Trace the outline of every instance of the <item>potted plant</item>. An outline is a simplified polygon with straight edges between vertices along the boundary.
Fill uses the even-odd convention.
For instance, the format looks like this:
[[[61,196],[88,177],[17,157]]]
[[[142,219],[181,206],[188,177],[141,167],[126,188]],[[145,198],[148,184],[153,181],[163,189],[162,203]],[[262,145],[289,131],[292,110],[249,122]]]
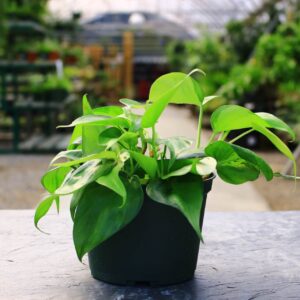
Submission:
[[[257,179],[261,173],[268,181],[277,175],[263,159],[250,150],[234,145],[234,141],[251,131],[255,130],[266,136],[281,152],[295,163],[292,153],[289,149],[270,129],[285,131],[294,137],[292,130],[282,121],[272,115],[264,113],[254,113],[243,107],[235,105],[222,105],[211,115],[212,135],[206,147],[202,144],[201,135],[203,109],[215,96],[205,97],[200,85],[191,75],[200,70],[195,70],[188,74],[174,72],[161,76],[152,84],[148,102],[142,103],[127,99],[119,100],[124,106],[107,106],[91,109],[86,96],[83,97],[83,115],[65,127],[75,127],[67,150],[59,153],[50,163],[50,168],[42,178],[42,184],[48,193],[36,209],[34,221],[37,227],[39,221],[48,211],[54,201],[59,208],[59,200],[61,195],[72,195],[70,210],[74,224],[73,237],[77,254],[80,261],[88,253],[92,275],[96,278],[110,283],[123,284],[148,283],[156,285],[164,285],[182,282],[192,278],[196,267],[199,245],[202,235],[202,225],[205,207],[206,196],[211,187],[215,172],[226,182],[233,184],[240,184]],[[159,138],[154,126],[169,103],[197,105],[200,111],[196,144],[191,149],[191,141],[183,137]],[[230,141],[225,140],[230,131],[246,129],[244,133]],[[67,160],[59,163],[60,159]]]

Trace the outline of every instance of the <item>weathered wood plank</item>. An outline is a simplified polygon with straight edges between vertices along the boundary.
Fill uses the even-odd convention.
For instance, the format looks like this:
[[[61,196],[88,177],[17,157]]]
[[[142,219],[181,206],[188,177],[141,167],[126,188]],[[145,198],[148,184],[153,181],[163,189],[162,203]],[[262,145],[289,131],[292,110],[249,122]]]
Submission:
[[[44,235],[35,230],[33,226],[33,210],[20,211],[0,211],[0,299],[106,299],[150,299],[154,300],[165,299],[183,300],[190,299],[299,299],[300,291],[300,212],[227,213],[207,213],[204,228],[205,245],[201,246],[198,265],[194,280],[180,285],[161,288],[139,287],[120,287],[102,283],[93,279],[90,275],[87,264],[82,264],[77,261],[72,243],[70,219],[66,212],[59,216],[51,215],[41,222],[41,227],[52,235]]]

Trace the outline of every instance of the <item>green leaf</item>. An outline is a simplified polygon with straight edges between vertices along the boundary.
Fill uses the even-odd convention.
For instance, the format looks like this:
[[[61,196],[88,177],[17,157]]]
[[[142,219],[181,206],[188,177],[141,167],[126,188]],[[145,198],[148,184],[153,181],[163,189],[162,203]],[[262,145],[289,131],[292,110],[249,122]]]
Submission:
[[[273,176],[273,171],[265,161],[253,152],[247,149],[231,144],[227,143],[223,141],[218,141],[211,144],[206,147],[205,152],[209,156],[214,157],[217,161],[217,171],[219,176],[225,181],[234,184],[241,184],[245,182],[250,181],[256,180],[261,171],[267,180],[271,180]]]
[[[119,100],[119,102],[127,106],[128,107],[135,109],[143,108],[145,107],[145,103],[142,103],[135,100],[124,98],[123,98]]]
[[[43,176],[41,180],[41,182],[43,186],[48,192],[53,193],[54,193],[56,189],[58,189],[63,182],[68,173],[72,170],[71,169],[70,167],[56,167],[46,172]]]
[[[77,207],[80,200],[82,196],[84,189],[85,188],[83,188],[76,191],[72,194],[72,196],[70,204],[70,212],[73,223],[74,221],[74,220],[76,212]]]
[[[235,105],[221,105],[218,109],[214,111],[211,117],[211,122],[212,128],[215,133],[240,129],[248,128],[252,128],[253,124],[255,123],[265,127],[268,125],[265,121],[248,109],[241,106]]]
[[[106,187],[110,189],[123,198],[123,204],[126,198],[126,190],[122,181],[119,176],[119,173],[123,165],[124,164],[119,164],[113,168],[110,173],[107,174],[100,177],[96,180],[97,183]]]
[[[137,178],[133,178],[131,182],[123,178],[123,182],[126,189],[127,197],[123,206],[121,208],[122,199],[111,190],[101,185],[93,183],[89,185],[85,188],[77,207],[74,221],[73,234],[74,243],[79,260],[88,252],[90,251],[124,227],[136,217],[142,205],[143,199],[143,193],[139,182]]]
[[[56,201],[56,203],[58,203],[59,197],[55,195],[46,195],[48,196],[44,197],[37,207],[35,213],[34,219],[34,223],[36,228],[41,231],[39,227],[38,228],[38,223],[42,217],[43,218],[45,216],[51,207],[54,201]]]
[[[65,151],[62,151],[60,152],[51,160],[50,165],[53,165],[55,161],[56,161],[62,158],[72,160],[77,160],[77,159],[82,157],[82,150],[69,150]]]
[[[138,133],[129,132],[125,132],[118,138],[114,140],[111,140],[107,145],[107,149],[110,148],[117,143],[119,143],[126,147],[125,148],[129,149],[136,146],[138,142]]]
[[[272,128],[278,130],[287,132],[291,136],[294,141],[295,139],[295,134],[293,130],[283,121],[275,116],[269,113],[260,112],[255,114],[266,121],[268,125],[267,127]]]
[[[102,151],[102,152],[86,156],[75,160],[62,163],[53,164],[56,166],[65,167],[69,167],[83,163],[84,163],[91,160],[100,159],[116,160],[117,158],[117,156],[115,152],[111,151]]]
[[[163,176],[162,175],[162,179],[167,179],[171,177],[180,176],[182,176],[190,172],[191,172],[192,168],[192,165],[188,165],[184,166],[167,174]]]
[[[296,175],[297,168],[295,159],[292,152],[290,150],[286,145],[286,144],[281,141],[276,135],[266,128],[263,127],[257,124],[254,124],[253,128],[259,132],[264,135],[272,142],[274,146],[288,158],[293,162],[294,168],[294,173],[295,177]]]
[[[157,161],[153,158],[142,154],[134,151],[129,151],[130,155],[138,164],[150,177],[150,178],[154,178],[156,177],[157,169]]]
[[[119,106],[103,106],[93,109],[92,112],[93,114],[98,115],[114,117],[121,115],[123,112],[122,108]]]
[[[188,74],[177,72],[167,74],[160,77],[153,83],[150,90],[149,99],[152,103],[146,110],[146,111],[142,118],[142,128],[148,128],[154,126],[161,114],[169,103],[184,104],[192,104],[200,106],[204,98],[204,95],[197,81],[190,77],[194,72],[199,72],[201,71],[196,69]]]
[[[168,166],[168,170],[170,169],[178,156],[179,155],[188,149],[189,149],[192,144],[192,141],[189,139],[182,137],[170,137],[172,138],[162,139],[158,139],[157,142],[159,144],[163,144],[167,146],[169,150],[170,154],[170,158]]]
[[[117,139],[118,138],[122,135],[122,131],[119,129],[115,127],[111,127],[102,131],[99,136],[99,144],[103,145],[104,146],[108,143],[113,139]]]
[[[123,117],[111,117],[95,115],[84,115],[74,120],[71,124],[58,126],[58,128],[73,127],[73,126],[82,125],[86,125],[111,126],[115,126],[127,128],[131,126],[129,120]]]
[[[82,126],[80,125],[78,125],[74,127],[73,132],[68,145],[67,150],[73,150],[78,146],[76,142],[82,137]]]
[[[178,72],[173,72],[161,76],[153,83],[150,89],[149,98],[153,103],[160,100],[163,95],[169,95],[168,103],[185,104],[191,104],[199,106],[204,98],[203,93],[197,81],[192,78],[189,74]],[[173,93],[168,94],[171,89]]]
[[[199,237],[201,239],[201,234],[199,224],[200,219],[200,215],[203,199],[203,182],[200,176],[192,174],[188,174],[183,176],[177,177],[173,177],[166,180],[157,179],[155,180],[151,180],[147,186],[146,191],[150,198],[160,203],[171,206],[179,210],[187,219]]]
[[[101,164],[99,160],[92,160],[85,163],[78,168],[72,172],[68,174],[68,175],[62,184],[55,192],[55,194],[60,195],[64,195],[73,193],[75,191],[80,189],[91,182],[96,180],[97,178],[110,172],[113,167],[112,163]]]
[[[88,115],[93,113],[93,110],[90,105],[87,98],[87,94],[86,93],[83,97],[82,101],[82,105],[83,113],[84,115]]]

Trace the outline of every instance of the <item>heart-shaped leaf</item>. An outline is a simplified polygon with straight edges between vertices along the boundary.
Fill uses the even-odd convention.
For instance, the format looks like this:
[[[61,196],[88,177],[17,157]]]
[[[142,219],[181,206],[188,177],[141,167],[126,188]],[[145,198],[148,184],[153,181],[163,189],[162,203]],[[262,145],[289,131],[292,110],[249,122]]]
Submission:
[[[217,161],[217,171],[219,176],[225,181],[234,184],[239,184],[257,179],[261,171],[267,180],[271,180],[273,177],[273,172],[269,165],[261,158],[253,152],[247,149],[222,141],[218,141],[211,144],[206,147],[205,151],[208,156],[214,157]]]
[[[82,257],[87,253],[117,232],[133,220],[138,213],[143,203],[143,193],[138,179],[135,176],[130,183],[127,179],[123,179],[123,183],[125,187],[127,196],[125,203],[121,206],[123,199],[110,189],[95,183],[88,185],[83,192],[77,207],[74,222],[73,233],[73,237],[76,250],[79,259],[82,260]]]
[[[166,180],[157,179],[155,180],[151,180],[147,186],[146,191],[150,198],[160,203],[171,206],[179,210],[187,219],[199,237],[201,238],[200,226],[199,225],[200,219],[200,215],[203,199],[203,182],[201,177],[193,174],[188,174],[183,176],[177,177],[172,177]]]

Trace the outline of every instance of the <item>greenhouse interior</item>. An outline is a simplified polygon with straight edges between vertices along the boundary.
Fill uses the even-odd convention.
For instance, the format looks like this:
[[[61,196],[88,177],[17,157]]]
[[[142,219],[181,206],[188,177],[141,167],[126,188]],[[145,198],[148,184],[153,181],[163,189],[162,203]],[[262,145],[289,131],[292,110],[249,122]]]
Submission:
[[[211,173],[215,177],[206,205],[206,211],[230,213],[262,213],[300,210],[300,56],[300,0],[123,0],[0,0],[0,212],[12,211],[37,209],[35,217],[39,219],[49,211],[55,214],[55,201],[60,203],[60,210],[69,212],[69,206],[74,204],[74,191],[83,191],[86,186],[97,184],[112,190],[120,197],[124,197],[125,173],[131,183],[137,178],[149,197],[159,191],[153,187],[156,179],[165,182],[178,180],[178,186],[189,176],[199,176],[205,181]],[[113,160],[117,167],[110,174],[97,178],[95,169],[83,169],[95,163],[104,164]],[[2,296],[0,287],[0,299],[23,299],[5,289]],[[164,298],[131,298],[100,298],[105,299],[168,299]],[[169,205],[181,209],[181,203],[174,204],[171,196]],[[42,228],[47,228],[47,217],[44,218]],[[195,296],[175,299],[200,299]],[[284,299],[269,296],[260,299]],[[76,205],[75,221],[80,210]],[[45,203],[44,191],[50,195]],[[242,297],[216,299],[246,299]]]

